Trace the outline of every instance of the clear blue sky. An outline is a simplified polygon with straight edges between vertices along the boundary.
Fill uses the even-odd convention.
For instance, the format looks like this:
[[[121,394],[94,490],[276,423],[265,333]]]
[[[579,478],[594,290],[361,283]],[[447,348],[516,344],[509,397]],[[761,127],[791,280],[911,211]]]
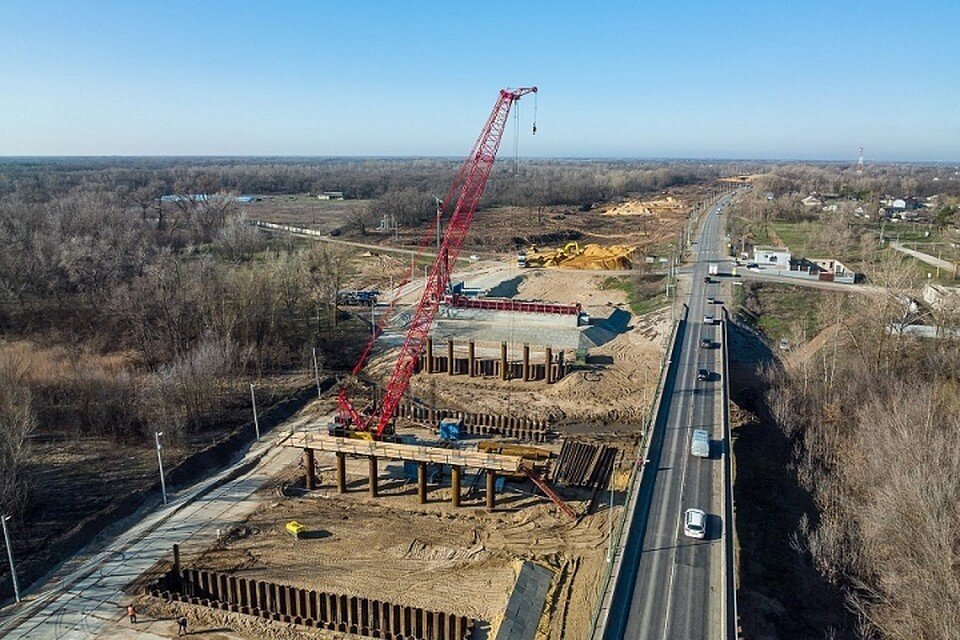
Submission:
[[[744,0],[740,2],[642,1],[628,2],[488,0],[482,2],[374,1],[89,1],[1,0],[0,17],[0,155],[462,155],[468,151],[501,86],[540,85],[538,135],[523,134],[520,153],[533,156],[854,159],[861,143],[868,160],[960,160],[960,2],[956,0]],[[521,115],[528,129],[534,101],[523,100]]]

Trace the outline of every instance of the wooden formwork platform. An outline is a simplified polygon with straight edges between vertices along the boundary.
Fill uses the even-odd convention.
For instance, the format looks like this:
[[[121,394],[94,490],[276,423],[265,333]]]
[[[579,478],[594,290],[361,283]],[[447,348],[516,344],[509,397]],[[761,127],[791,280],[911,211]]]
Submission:
[[[451,449],[427,446],[361,440],[329,436],[306,432],[294,433],[286,442],[285,446],[352,455],[432,463],[489,470],[497,472],[517,473],[521,467],[521,458],[517,456],[484,453],[476,451]]]

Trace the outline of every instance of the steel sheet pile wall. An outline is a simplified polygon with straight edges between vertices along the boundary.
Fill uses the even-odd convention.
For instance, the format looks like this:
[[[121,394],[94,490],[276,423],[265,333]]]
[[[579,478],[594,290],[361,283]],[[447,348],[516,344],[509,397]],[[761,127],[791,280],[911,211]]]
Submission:
[[[555,483],[571,486],[576,486],[590,488],[597,488],[605,486],[609,480],[617,454],[617,448],[565,440],[562,446],[557,462],[554,466],[552,478]]]
[[[407,401],[398,408],[398,416],[436,429],[443,418],[461,418],[464,423],[464,431],[470,435],[494,435],[538,442],[546,442],[550,428],[548,420],[494,414],[478,413],[468,413],[444,409],[435,409]]]
[[[354,596],[314,591],[260,580],[243,578],[217,572],[189,569],[178,572],[172,569],[146,590],[152,596],[249,615],[271,620],[390,640],[465,640],[471,636],[476,621],[463,616],[433,611]]]

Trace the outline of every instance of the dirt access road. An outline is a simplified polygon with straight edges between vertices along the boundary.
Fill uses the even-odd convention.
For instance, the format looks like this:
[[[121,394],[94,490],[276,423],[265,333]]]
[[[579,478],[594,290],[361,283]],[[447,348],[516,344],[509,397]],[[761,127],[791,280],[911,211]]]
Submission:
[[[169,637],[175,634],[175,623],[170,620],[132,626],[123,617],[123,607],[133,599],[123,592],[127,585],[159,560],[170,555],[174,542],[203,548],[216,540],[217,531],[241,520],[258,506],[257,490],[272,477],[297,461],[300,451],[280,445],[290,431],[308,418],[300,417],[280,425],[251,447],[241,461],[206,481],[171,497],[169,504],[151,512],[134,514],[138,522],[103,548],[95,550],[96,542],[53,574],[51,578],[28,593],[23,603],[7,607],[0,615],[0,639],[41,640],[99,638],[109,636],[129,638]]]

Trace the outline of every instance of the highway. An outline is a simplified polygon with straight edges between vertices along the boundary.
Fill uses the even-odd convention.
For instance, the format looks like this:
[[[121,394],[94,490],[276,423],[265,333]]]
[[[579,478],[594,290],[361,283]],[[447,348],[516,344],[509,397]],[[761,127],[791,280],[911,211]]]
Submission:
[[[704,325],[704,315],[722,317],[721,306],[706,302],[709,295],[722,299],[716,277],[707,285],[708,262],[720,262],[722,255],[718,204],[706,215],[699,243],[692,246],[694,261],[686,321],[680,323],[673,357],[676,365],[665,381],[661,412],[653,431],[629,535],[604,637],[610,639],[724,638],[724,570],[723,537],[726,525],[723,521],[723,454],[721,356],[721,325]],[[683,537],[682,516],[687,508],[699,508],[707,513],[707,536],[702,540]],[[691,432],[698,427],[711,432],[711,456],[708,460],[690,456]],[[701,368],[711,371],[711,380],[697,381],[697,371]],[[701,349],[699,344],[702,337],[710,337],[713,348]]]

